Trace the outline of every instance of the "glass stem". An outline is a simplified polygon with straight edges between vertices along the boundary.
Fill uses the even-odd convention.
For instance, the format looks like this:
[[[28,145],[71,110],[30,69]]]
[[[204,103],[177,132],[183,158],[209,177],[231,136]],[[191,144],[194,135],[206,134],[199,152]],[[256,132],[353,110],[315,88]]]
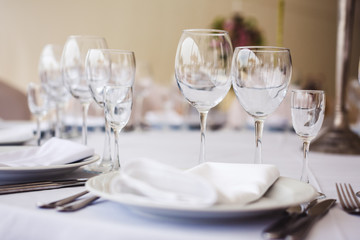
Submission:
[[[137,112],[135,119],[135,128],[136,132],[137,130],[141,130],[142,126],[141,127],[142,121],[142,115],[143,105],[144,97],[140,95],[137,99],[137,110],[136,114]]]
[[[119,145],[119,137],[121,129],[120,130],[118,129],[112,129],[114,130],[115,140],[115,153],[116,155],[112,170],[116,170],[115,171],[120,169],[120,159],[119,150],[120,152]]]
[[[40,117],[37,117],[36,120],[37,128],[36,133],[37,145],[40,146],[41,144],[41,136],[40,121]]]
[[[82,143],[85,145],[87,145],[87,118],[89,106],[90,104],[86,102],[82,103],[82,117],[83,121],[82,126]]]
[[[55,137],[56,137],[60,138],[61,136],[61,121],[60,114],[61,116],[60,110],[61,112],[61,108],[59,104],[60,103],[56,103],[56,120],[55,133]]]
[[[308,156],[310,144],[310,141],[306,140],[305,140],[303,144],[303,161],[302,172],[301,176],[300,181],[307,183],[309,183],[308,170]]]
[[[201,140],[200,151],[199,164],[205,162],[205,138],[206,126],[208,111],[204,111],[202,112],[198,112],[200,113],[200,117],[201,135]]]
[[[255,119],[255,136],[256,146],[255,155],[255,159],[254,163],[257,164],[261,164],[262,162],[262,140],[263,130],[264,120],[259,119]]]
[[[112,164],[111,159],[111,143],[110,139],[111,133],[111,129],[109,126],[107,119],[105,117],[105,139],[103,153],[101,164],[102,165],[110,165]]]

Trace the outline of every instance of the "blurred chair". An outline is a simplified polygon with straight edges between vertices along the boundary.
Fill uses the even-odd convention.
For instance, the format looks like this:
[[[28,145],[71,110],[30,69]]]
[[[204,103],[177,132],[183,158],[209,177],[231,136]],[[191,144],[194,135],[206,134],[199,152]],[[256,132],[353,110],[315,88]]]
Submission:
[[[16,89],[1,81],[0,82],[0,118],[4,120],[30,120],[31,115],[27,104],[27,98],[26,94]]]

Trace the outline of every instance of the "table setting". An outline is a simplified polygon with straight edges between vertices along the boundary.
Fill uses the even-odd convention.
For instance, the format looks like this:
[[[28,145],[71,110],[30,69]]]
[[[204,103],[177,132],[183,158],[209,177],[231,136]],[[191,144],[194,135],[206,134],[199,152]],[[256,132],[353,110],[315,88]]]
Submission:
[[[175,79],[181,94],[200,115],[200,152],[198,148],[199,131],[180,128],[176,130],[170,129],[122,132],[130,119],[133,101],[136,63],[134,51],[108,48],[105,38],[94,36],[68,36],[60,60],[50,61],[58,67],[49,67],[42,56],[40,72],[42,85],[28,84],[29,107],[37,122],[36,135],[22,146],[0,146],[0,227],[0,239],[9,239],[132,239],[356,239],[360,233],[359,224],[360,202],[355,192],[360,191],[359,156],[310,152],[310,143],[319,134],[325,116],[325,92],[320,90],[294,90],[287,93],[292,73],[291,49],[280,47],[233,47],[227,31],[210,29],[187,29],[181,33],[175,58]],[[40,122],[52,105],[56,107],[56,121],[61,121],[61,109],[68,95],[64,96],[64,89],[82,104],[82,138],[67,139],[63,137],[61,123],[57,123],[55,136],[42,140]],[[237,130],[226,128],[215,131],[206,131],[208,112],[223,100],[229,91],[234,91],[240,104],[248,115],[254,118],[254,129]],[[291,94],[291,112],[294,131],[272,131],[264,129],[266,118],[278,109],[286,94]],[[104,132],[87,132],[87,110],[93,101],[104,111]],[[62,87],[48,83],[59,81],[59,75],[63,82]],[[46,65],[52,74],[46,74]]]

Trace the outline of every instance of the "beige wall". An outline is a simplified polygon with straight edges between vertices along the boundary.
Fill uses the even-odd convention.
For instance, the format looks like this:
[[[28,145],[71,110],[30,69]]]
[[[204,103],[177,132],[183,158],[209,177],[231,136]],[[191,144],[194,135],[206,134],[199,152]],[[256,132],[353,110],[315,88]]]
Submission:
[[[264,32],[267,45],[276,45],[277,0],[245,0],[241,1],[231,0],[59,0],[0,0],[0,77],[23,91],[29,81],[38,81],[37,70],[37,63],[41,49],[47,43],[64,43],[68,35],[77,34],[101,35],[107,39],[110,48],[129,49],[135,51],[137,61],[148,61],[151,65],[157,82],[166,83],[170,80],[173,73],[174,57],[178,40],[182,29],[189,28],[208,28],[215,17],[220,16],[229,16],[233,12],[240,9],[244,15],[257,18],[259,26]],[[326,88],[329,93],[333,94],[336,38],[336,13],[337,0],[286,0],[284,35],[284,45],[291,49],[294,67],[294,80],[300,80],[312,74],[323,75],[326,80]],[[354,45],[351,66],[351,76],[356,76],[357,62],[359,58],[360,27],[360,2],[357,1],[356,31],[354,33]]]

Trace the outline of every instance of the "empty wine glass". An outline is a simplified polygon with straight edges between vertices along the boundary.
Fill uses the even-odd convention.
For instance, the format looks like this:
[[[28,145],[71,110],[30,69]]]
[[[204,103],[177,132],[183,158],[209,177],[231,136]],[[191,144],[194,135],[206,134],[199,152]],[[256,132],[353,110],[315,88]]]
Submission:
[[[192,106],[196,108],[200,115],[201,135],[201,142],[199,163],[205,162],[205,139],[206,121],[209,110],[221,102],[226,95],[231,85],[230,77],[231,61],[233,51],[229,35],[226,31],[207,29],[192,29],[190,30],[184,30],[180,39],[177,49],[175,61],[175,75],[178,86],[183,95]]]
[[[55,137],[61,137],[62,122],[61,115],[64,103],[68,100],[69,96],[69,92],[65,87],[62,78],[61,68],[60,64],[63,47],[55,44],[46,44],[43,49],[40,56],[38,68],[41,83],[48,95],[50,100],[55,103],[56,114],[56,118]]]
[[[49,107],[49,100],[47,94],[44,89],[40,84],[37,84],[32,82],[28,84],[27,92],[28,106],[31,113],[35,116],[36,120],[37,128],[36,133],[37,145],[40,146],[41,144],[41,130],[40,125],[42,117],[43,117],[47,114]]]
[[[137,63],[136,72],[136,78],[134,88],[134,110],[133,114],[134,118],[134,129],[137,131],[142,129],[143,121],[143,117],[144,107],[143,109],[145,98],[150,94],[152,85],[153,85],[153,78],[152,74],[151,67],[148,62],[139,62],[141,63]]]
[[[240,103],[247,113],[255,119],[255,138],[256,144],[255,159],[255,163],[262,163],[261,150],[263,126],[265,120],[267,116],[276,110],[285,97],[290,80],[292,71],[292,64],[290,50],[285,48],[269,47],[237,47],[234,52],[232,64],[232,74],[233,88]]]
[[[102,49],[107,48],[107,44],[104,38],[95,36],[69,36],[65,44],[62,55],[61,60],[62,75],[64,84],[73,97],[79,100],[82,106],[83,121],[82,128],[82,140],[83,144],[87,145],[87,114],[89,106],[92,100],[92,96],[88,85],[87,80],[85,69],[85,60],[87,53],[89,49]]]
[[[325,96],[324,91],[316,90],[293,90],[291,96],[291,108],[292,120],[293,126],[297,135],[300,136],[303,141],[303,163],[302,172],[300,180],[304,182],[309,183],[308,172],[308,154],[311,140],[316,137],[322,125],[324,117],[325,105]]]
[[[113,170],[117,170],[120,168],[119,141],[119,136],[121,131],[126,124],[129,120],[131,114],[132,104],[132,87],[114,86],[105,86],[104,92],[104,96],[105,116],[106,120],[114,132],[115,138],[115,144],[116,160],[114,163]]]
[[[135,73],[136,69],[134,52],[125,50],[107,49],[90,49],[87,54],[86,61],[86,70],[89,87],[93,98],[98,105],[102,108],[104,108],[104,89],[106,85],[132,87],[134,83]],[[111,158],[110,136],[111,130],[106,118],[105,119],[105,139],[103,155],[102,159],[98,164],[91,167],[93,171],[104,172],[110,170],[115,163],[112,163]]]

